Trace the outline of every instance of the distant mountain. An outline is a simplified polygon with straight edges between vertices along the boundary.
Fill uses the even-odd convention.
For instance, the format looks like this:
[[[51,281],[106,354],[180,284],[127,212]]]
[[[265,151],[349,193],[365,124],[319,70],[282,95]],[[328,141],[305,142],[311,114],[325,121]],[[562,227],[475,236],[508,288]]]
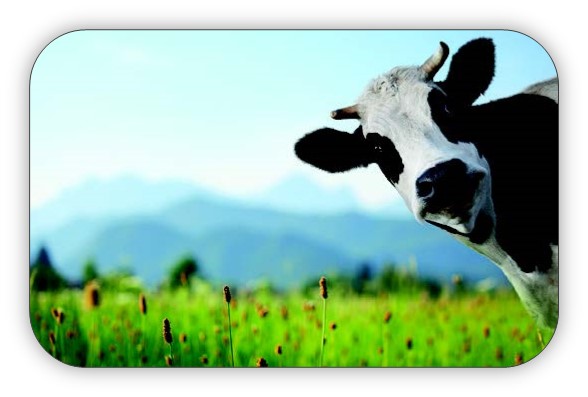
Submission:
[[[338,249],[297,234],[279,233],[266,233],[258,231],[244,230],[240,228],[227,228],[217,230],[206,234],[197,239],[195,243],[195,252],[202,261],[205,274],[212,279],[241,284],[261,280],[268,280],[274,285],[281,288],[297,286],[311,277],[318,277],[331,271],[340,272],[347,272],[352,270],[356,262]]]
[[[190,238],[153,220],[147,219],[127,219],[104,228],[97,233],[92,239],[82,246],[66,261],[67,269],[76,269],[80,270],[85,258],[93,258],[98,265],[101,272],[107,272],[122,267],[131,270],[151,285],[163,280],[168,268],[183,255],[192,252],[193,243]]]
[[[140,214],[147,214],[161,209],[175,202],[195,196],[218,200],[222,200],[221,196],[189,183],[178,181],[149,181],[133,176],[125,176],[107,180],[97,179],[91,179],[67,189],[59,195],[42,206],[31,211],[31,234],[35,237],[39,237],[57,228],[62,227],[78,218],[119,217]]]
[[[48,247],[57,269],[72,279],[79,279],[84,262],[90,258],[95,259],[101,272],[123,266],[131,269],[151,286],[160,282],[171,265],[186,252],[197,256],[204,274],[218,281],[245,283],[264,278],[279,286],[294,285],[330,270],[351,271],[359,264],[367,261],[377,267],[385,263],[406,264],[413,257],[422,275],[448,280],[455,272],[475,281],[490,277],[503,283],[505,279],[499,270],[485,258],[462,245],[441,230],[409,220],[378,216],[359,209],[358,202],[348,190],[326,190],[300,177],[289,179],[258,196],[256,202],[228,198],[193,185],[180,182],[148,182],[134,178],[120,178],[110,181],[93,181],[65,191],[60,197],[31,213],[31,253],[33,257],[41,246]]]
[[[350,188],[325,188],[302,175],[294,175],[286,178],[264,191],[249,197],[229,197],[225,195],[189,182],[181,181],[150,181],[134,176],[124,176],[111,179],[91,179],[67,189],[50,201],[31,211],[31,237],[36,240],[83,218],[98,219],[112,219],[134,215],[149,215],[177,203],[191,199],[205,200],[217,203],[236,203],[240,205],[262,207],[281,211],[305,214],[333,214],[354,211],[394,217],[406,217],[406,210],[401,203],[394,203],[377,210],[364,209]]]
[[[193,199],[168,208],[160,214],[162,221],[173,228],[196,238],[214,230],[230,228],[282,235],[286,234],[302,236],[313,241],[338,250],[343,256],[350,258],[357,262],[370,261],[377,265],[387,262],[406,264],[412,256],[417,260],[420,272],[424,275],[448,280],[454,272],[476,280],[491,277],[502,281],[506,280],[499,269],[484,257],[459,243],[447,233],[427,224],[420,224],[413,220],[394,220],[357,213],[350,213],[330,215],[314,215],[286,213],[259,207],[214,203],[203,200]]]
[[[321,186],[302,175],[291,175],[257,195],[251,196],[251,201],[269,208],[288,212],[329,214],[350,211],[357,211],[361,210],[361,206],[353,192],[350,188],[342,187],[329,189]]]
[[[328,271],[350,271],[355,262],[336,249],[298,235],[268,233],[232,228],[212,231],[194,239],[189,237],[153,220],[136,220],[122,221],[106,227],[98,232],[93,238],[83,244],[65,260],[64,255],[58,248],[59,255],[54,256],[57,269],[71,279],[79,279],[84,261],[89,258],[94,259],[100,272],[107,272],[122,267],[129,269],[142,278],[148,285],[155,286],[164,279],[170,267],[184,254],[193,254],[200,263],[202,272],[206,277],[219,281],[243,284],[262,279],[270,281],[274,285],[284,288],[299,284],[309,277],[316,276]]]
[[[59,270],[68,277],[78,278],[80,275],[79,271],[83,262],[95,253],[86,253],[80,252],[81,247],[89,245],[94,238],[112,223],[120,222],[120,218],[108,216],[110,217],[86,218],[78,218],[69,221],[64,225],[48,232],[42,233],[38,231],[34,234],[31,226],[30,248],[32,257],[43,246],[49,247],[51,252],[51,256],[56,263]],[[75,258],[75,263],[71,263],[71,258]]]
[[[250,202],[272,209],[303,214],[339,214],[349,212],[359,212],[376,216],[385,216],[391,218],[400,218],[404,219],[412,218],[405,205],[400,199],[374,208],[367,207],[359,201],[352,189],[345,187],[324,187],[301,174],[294,174],[283,179],[269,188],[249,198]]]

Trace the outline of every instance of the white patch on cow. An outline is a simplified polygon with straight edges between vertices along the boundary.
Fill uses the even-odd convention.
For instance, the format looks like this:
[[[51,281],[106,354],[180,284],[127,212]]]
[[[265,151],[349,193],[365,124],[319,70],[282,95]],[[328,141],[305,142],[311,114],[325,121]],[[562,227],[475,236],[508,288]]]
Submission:
[[[490,170],[487,161],[481,157],[473,144],[461,142],[455,143],[448,141],[439,128],[433,121],[428,100],[429,92],[433,89],[439,89],[434,82],[427,80],[423,71],[417,67],[398,67],[372,81],[357,101],[358,109],[364,134],[377,133],[390,139],[394,144],[402,159],[404,168],[396,187],[407,206],[419,222],[430,220],[449,226],[463,233],[468,233],[473,229],[478,213],[490,195]],[[416,191],[416,181],[424,172],[438,164],[453,159],[458,159],[464,162],[470,172],[480,172],[485,175],[478,190],[468,219],[456,219],[447,214],[426,214],[423,219],[422,211],[424,204]]]
[[[559,309],[558,290],[559,280],[558,249],[558,245],[551,245],[552,253],[552,265],[548,273],[544,273],[537,271],[526,273],[521,270],[516,263],[499,245],[496,240],[494,235],[481,245],[473,244],[466,238],[456,235],[456,238],[480,253],[486,256],[499,266],[519,296],[523,304],[535,320],[541,325],[554,329],[557,324]]]
[[[531,94],[544,96],[550,98],[558,103],[558,78],[553,78],[547,80],[536,83],[526,88],[522,93],[527,94]]]

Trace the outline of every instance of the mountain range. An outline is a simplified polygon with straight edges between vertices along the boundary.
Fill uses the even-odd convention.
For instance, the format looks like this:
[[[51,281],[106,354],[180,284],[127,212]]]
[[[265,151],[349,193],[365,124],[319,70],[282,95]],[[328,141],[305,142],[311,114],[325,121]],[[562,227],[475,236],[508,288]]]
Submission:
[[[490,278],[499,283],[506,282],[501,272],[485,258],[458,243],[445,232],[409,219],[391,217],[390,212],[375,214],[364,211],[350,190],[341,189],[328,191],[301,177],[291,178],[257,195],[247,198],[232,198],[188,183],[169,181],[154,183],[130,177],[106,181],[90,181],[70,189],[42,207],[31,211],[31,259],[43,244],[49,249],[56,268],[70,279],[79,279],[84,262],[92,257],[102,273],[124,266],[141,277],[148,285],[153,286],[162,281],[171,265],[184,254],[196,256],[203,275],[215,281],[244,284],[264,279],[279,287],[297,286],[309,278],[335,272],[352,272],[362,263],[371,263],[376,270],[385,263],[405,264],[414,257],[421,275],[447,281],[455,272],[473,281]]]

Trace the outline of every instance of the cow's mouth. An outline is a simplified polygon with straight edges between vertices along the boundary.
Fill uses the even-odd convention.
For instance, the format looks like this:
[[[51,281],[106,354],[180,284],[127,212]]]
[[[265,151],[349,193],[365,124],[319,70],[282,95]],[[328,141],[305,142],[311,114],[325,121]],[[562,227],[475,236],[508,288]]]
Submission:
[[[468,238],[472,243],[481,244],[487,240],[490,236],[494,227],[494,222],[491,216],[485,212],[480,212],[476,218],[472,229],[468,231],[462,231],[458,230],[452,226],[429,219],[425,219],[426,222],[442,229],[450,233],[462,236]]]
[[[441,209],[430,205],[425,204],[420,211],[420,218],[428,221],[432,221],[455,229],[464,233],[469,233],[474,227],[476,214],[472,213],[472,203],[466,203],[468,204],[444,208]]]
[[[464,199],[463,197],[460,199],[456,198],[457,201],[448,206],[447,203],[440,203],[435,201],[423,200],[421,206],[419,213],[420,218],[434,225],[442,228],[446,230],[449,229],[463,235],[467,235],[472,232],[475,227],[476,220],[478,213],[473,204],[472,199]]]

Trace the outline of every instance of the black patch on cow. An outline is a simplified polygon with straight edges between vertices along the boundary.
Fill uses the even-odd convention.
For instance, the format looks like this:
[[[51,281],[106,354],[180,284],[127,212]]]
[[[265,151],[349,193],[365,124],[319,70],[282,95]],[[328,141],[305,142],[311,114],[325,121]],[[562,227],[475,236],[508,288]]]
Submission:
[[[386,178],[394,184],[398,183],[399,177],[404,167],[400,156],[391,140],[376,133],[370,133],[364,138],[362,127],[360,125],[353,134],[328,128],[317,130],[306,135],[295,144],[295,153],[302,160],[322,170],[333,173],[346,171],[359,167],[365,167],[372,163],[377,163]]]
[[[373,151],[364,138],[361,126],[353,134],[329,128],[323,128],[310,133],[301,138],[295,145],[295,153],[301,160],[310,164],[322,170],[333,173],[348,171],[354,168],[361,167],[365,167],[374,161]]]
[[[466,222],[473,204],[472,200],[479,186],[480,179],[483,174],[469,172],[466,165],[462,160],[456,159],[451,160],[439,163],[425,171],[416,181],[417,196],[423,201],[424,205],[421,212],[421,216],[424,217],[426,213],[441,214],[445,213],[448,217],[459,218]]]
[[[496,217],[496,237],[499,244],[515,261],[524,272],[540,271],[545,272],[552,266],[552,252],[550,244],[558,245],[558,105],[552,100],[543,96],[522,94],[481,105],[460,109],[450,113],[442,112],[440,106],[445,100],[436,89],[429,93],[429,102],[433,119],[450,142],[471,142],[489,163],[492,181],[492,196]]]
[[[479,96],[485,92],[493,79],[495,67],[495,48],[491,39],[484,38],[480,38],[471,41],[462,46],[452,58],[449,71],[446,80],[438,84],[451,100],[451,107],[458,108],[471,105]]]
[[[378,165],[385,177],[394,184],[398,183],[400,175],[405,167],[400,156],[400,155],[392,141],[388,138],[376,133],[367,133],[366,140],[373,152],[374,160]]]

